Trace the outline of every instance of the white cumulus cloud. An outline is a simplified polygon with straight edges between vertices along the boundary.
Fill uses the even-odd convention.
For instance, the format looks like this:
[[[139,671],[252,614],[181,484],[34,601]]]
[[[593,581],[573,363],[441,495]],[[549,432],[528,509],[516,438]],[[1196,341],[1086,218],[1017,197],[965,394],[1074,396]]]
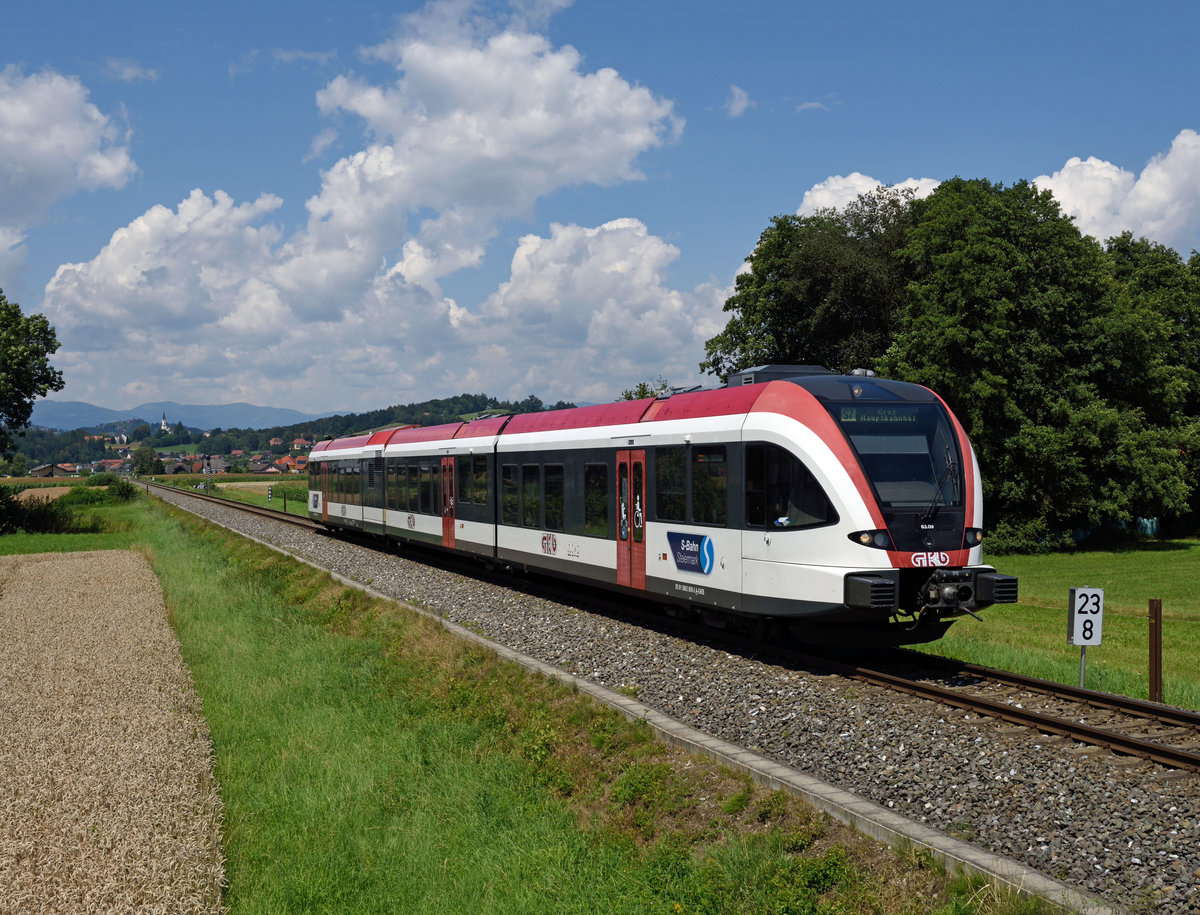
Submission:
[[[751,100],[747,91],[736,85],[732,85],[730,89],[730,94],[725,105],[725,111],[731,117],[739,117],[743,114],[750,108],[756,106],[757,103]]]
[[[20,258],[18,244],[26,229],[44,219],[51,205],[80,191],[123,187],[137,171],[126,142],[124,128],[89,101],[89,91],[77,78],[46,70],[28,75],[12,64],[0,71],[0,258],[12,263]]]
[[[570,225],[552,225],[549,237],[523,236],[512,261],[511,277],[486,301],[479,324],[487,330],[484,336],[504,353],[522,352],[524,368],[513,376],[511,392],[574,388],[576,398],[601,400],[613,396],[613,379],[626,379],[630,385],[662,375],[676,383],[695,381],[704,342],[723,326],[722,305],[730,290],[701,288],[686,294],[670,287],[666,272],[679,254],[679,250],[653,234],[638,219],[621,218],[593,228]]]
[[[798,215],[810,215],[821,209],[834,208],[840,210],[860,196],[883,186],[883,182],[856,171],[844,176],[840,175],[831,176],[824,181],[818,183],[806,192],[797,211]],[[933,192],[940,182],[929,178],[908,178],[892,186],[901,189],[912,189],[918,197],[924,197]]]
[[[1033,181],[1039,188],[1051,190],[1067,214],[1073,216],[1081,231],[1103,241],[1126,230],[1173,247],[1186,257],[1192,249],[1200,247],[1200,133],[1185,128],[1175,138],[1167,151],[1152,158],[1138,175],[1112,163],[1093,156],[1086,158],[1072,157],[1054,174],[1040,176]]]
[[[434,3],[368,55],[395,65],[395,80],[376,84],[347,73],[332,80],[316,96],[320,111],[342,117],[339,133],[345,143],[345,114],[362,119],[364,145],[320,172],[320,188],[307,202],[308,222],[287,238],[271,220],[282,201],[269,193],[247,203],[198,188],[178,204],[155,206],[116,233],[90,262],[63,264],[47,287],[44,306],[64,344],[56,362],[68,377],[67,397],[111,402],[113,390],[142,399],[153,395],[305,404],[314,409],[364,409],[458,388],[524,396],[534,390],[579,399],[610,397],[619,390],[614,364],[637,379],[694,373],[703,337],[719,329],[720,301],[710,289],[684,296],[666,286],[666,268],[679,253],[635,220],[618,220],[595,229],[554,226],[548,237],[526,236],[513,258],[512,278],[486,302],[458,302],[441,293],[440,279],[482,262],[501,224],[531,215],[537,200],[563,187],[639,180],[638,156],[677,138],[683,127],[670,102],[606,69],[587,71],[578,52],[523,29],[561,6],[557,0],[521,4],[510,28],[467,16],[469,5]],[[327,149],[333,134],[321,134],[309,153]]]
[[[527,216],[535,200],[559,188],[587,183],[606,186],[643,177],[634,162],[641,153],[677,138],[683,126],[671,103],[627,82],[611,68],[585,73],[579,53],[569,46],[554,49],[544,36],[520,32],[500,32],[480,41],[458,33],[433,39],[410,33],[372,49],[372,55],[392,63],[400,74],[395,84],[382,86],[340,75],[318,93],[318,104],[324,113],[349,112],[362,117],[372,141],[366,149],[341,161],[326,174],[324,190],[308,204],[314,220],[338,220],[345,230],[375,233],[382,213],[455,210],[455,217],[427,220],[415,232],[423,252],[420,277],[426,283],[457,269],[493,236],[501,219]]]

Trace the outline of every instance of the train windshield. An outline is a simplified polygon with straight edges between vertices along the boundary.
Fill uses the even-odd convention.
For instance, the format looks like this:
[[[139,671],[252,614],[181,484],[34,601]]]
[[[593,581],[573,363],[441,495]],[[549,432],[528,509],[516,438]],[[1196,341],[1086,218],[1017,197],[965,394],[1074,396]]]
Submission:
[[[874,487],[882,508],[896,510],[921,510],[933,514],[939,507],[952,508],[963,505],[963,471],[956,441],[945,411],[936,403],[830,403],[828,408],[850,442],[868,479]]]

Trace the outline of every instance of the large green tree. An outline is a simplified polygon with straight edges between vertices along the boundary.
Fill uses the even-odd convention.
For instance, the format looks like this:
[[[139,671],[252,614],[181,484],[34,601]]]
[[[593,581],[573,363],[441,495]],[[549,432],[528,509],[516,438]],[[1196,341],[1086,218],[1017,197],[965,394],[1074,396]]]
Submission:
[[[706,343],[706,358],[700,368],[724,378],[741,368],[770,363],[813,363],[844,370],[871,365],[890,343],[895,317],[903,301],[904,278],[893,255],[904,244],[911,219],[912,192],[883,188],[861,196],[843,210],[823,209],[810,216],[783,215],[773,218],[746,261],[750,268],[736,277],[735,292],[723,306],[732,315],[725,329]]]
[[[140,476],[145,475],[160,474],[164,473],[164,464],[153,447],[147,444],[143,444],[134,449],[132,454],[133,462],[133,470],[135,474]]]
[[[863,365],[895,378],[924,384],[941,394],[966,426],[984,469],[985,504],[994,547],[1033,549],[1066,545],[1075,531],[1143,517],[1183,515],[1200,484],[1200,253],[1185,264],[1174,250],[1126,233],[1101,245],[1080,232],[1051,195],[1024,181],[1010,186],[955,177],[921,200],[886,189],[863,197],[843,210],[824,210],[810,217],[777,216],[764,231],[725,309],[732,315],[726,329],[708,342],[703,368],[724,376],[741,367],[768,362],[816,362],[840,370]]]
[[[1146,406],[1170,393],[1173,373],[1160,362],[1175,359],[1159,346],[1172,333],[1162,309],[1132,279],[1138,270],[1114,271],[1111,256],[1093,239],[1083,236],[1050,194],[1022,181],[1008,188],[982,180],[953,179],[913,206],[914,221],[900,255],[910,281],[895,340],[878,365],[882,372],[930,386],[947,400],[965,425],[985,469],[985,503],[1000,542],[1019,548],[1065,545],[1075,529],[1185,509],[1188,494],[1179,415],[1160,409],[1151,417]]]
[[[25,316],[17,303],[8,301],[0,289],[0,457],[11,457],[16,448],[16,438],[28,427],[34,401],[52,391],[62,390],[64,384],[62,375],[51,366],[49,357],[60,348],[54,329],[43,315]]]

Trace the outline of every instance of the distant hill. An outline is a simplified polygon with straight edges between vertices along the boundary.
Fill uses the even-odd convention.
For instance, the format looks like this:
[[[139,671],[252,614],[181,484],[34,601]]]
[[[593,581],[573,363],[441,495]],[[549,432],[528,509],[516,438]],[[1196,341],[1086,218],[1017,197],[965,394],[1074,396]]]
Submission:
[[[123,420],[142,420],[156,427],[165,415],[170,426],[182,422],[186,427],[207,430],[216,428],[264,429],[307,422],[328,414],[307,414],[288,408],[266,407],[243,403],[216,405],[196,405],[167,402],[146,403],[126,410],[114,410],[78,401],[60,401],[41,399],[34,403],[31,419],[31,425],[66,431],[78,429],[88,429]]]

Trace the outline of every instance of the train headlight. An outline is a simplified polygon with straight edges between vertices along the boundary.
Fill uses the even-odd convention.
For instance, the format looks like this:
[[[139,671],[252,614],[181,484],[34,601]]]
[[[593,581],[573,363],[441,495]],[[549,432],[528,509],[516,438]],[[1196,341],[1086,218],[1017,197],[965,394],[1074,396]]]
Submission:
[[[864,546],[880,549],[889,550],[893,549],[891,538],[889,534],[886,530],[869,530],[852,533],[848,536],[850,540]]]
[[[964,533],[964,543],[966,547],[971,548],[977,546],[982,542],[983,536],[983,530],[975,528],[967,528]]]

